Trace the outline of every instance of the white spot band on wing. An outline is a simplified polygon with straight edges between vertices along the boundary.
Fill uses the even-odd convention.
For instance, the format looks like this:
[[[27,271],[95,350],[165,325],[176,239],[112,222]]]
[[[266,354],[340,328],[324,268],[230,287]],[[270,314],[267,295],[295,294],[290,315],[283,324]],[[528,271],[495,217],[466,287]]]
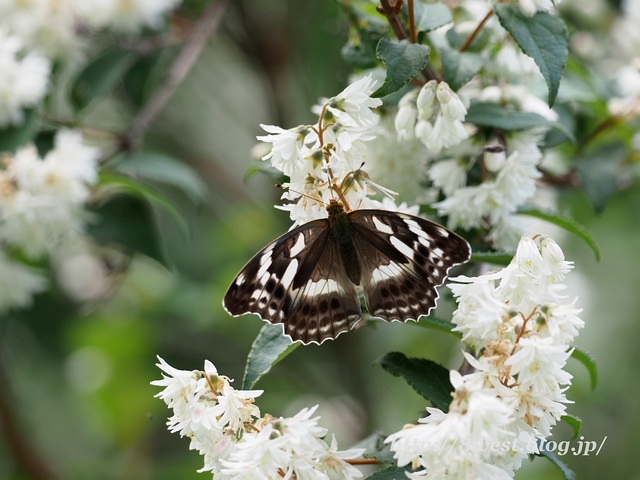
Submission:
[[[372,219],[375,226],[377,230],[387,234],[392,235],[394,232],[392,228],[388,225],[378,219],[377,217],[373,216]]]

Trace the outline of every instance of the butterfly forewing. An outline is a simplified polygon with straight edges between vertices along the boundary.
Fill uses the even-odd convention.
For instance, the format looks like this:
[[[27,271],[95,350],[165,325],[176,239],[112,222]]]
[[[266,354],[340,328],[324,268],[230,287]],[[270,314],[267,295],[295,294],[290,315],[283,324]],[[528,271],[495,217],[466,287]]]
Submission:
[[[362,271],[362,281],[367,307],[371,315],[388,320],[398,320],[403,322],[410,319],[416,320],[423,315],[427,315],[436,304],[438,294],[436,287],[442,284],[452,266],[466,262],[470,255],[470,248],[466,241],[444,228],[430,221],[409,215],[378,210],[362,210],[349,213],[349,220],[352,226],[354,243]]]
[[[355,287],[349,280],[340,259],[337,244],[331,236],[326,220],[316,220],[303,225],[280,237],[256,254],[239,273],[224,297],[223,305],[230,314],[236,316],[248,313],[253,313],[274,324],[283,323],[285,333],[295,340],[300,340],[305,343],[320,343],[328,338],[334,338],[341,333],[350,329],[362,315]]]

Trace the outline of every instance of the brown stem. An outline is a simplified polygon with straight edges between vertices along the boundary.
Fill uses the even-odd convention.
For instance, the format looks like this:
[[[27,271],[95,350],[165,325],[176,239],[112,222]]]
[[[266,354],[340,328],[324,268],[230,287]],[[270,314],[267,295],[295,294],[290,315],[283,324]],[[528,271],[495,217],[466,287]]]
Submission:
[[[137,150],[141,147],[150,124],[164,108],[195,63],[205,45],[207,40],[215,30],[219,24],[227,5],[228,0],[217,0],[208,7],[196,24],[184,47],[174,62],[164,82],[158,89],[150,100],[134,119],[129,129],[123,140],[123,147],[129,150]]]
[[[407,6],[408,8],[408,17],[410,33],[410,43],[417,43],[417,38],[415,21],[414,4],[414,0],[408,0]]]
[[[400,0],[393,5],[391,4],[389,0],[380,0],[381,7],[378,7],[378,12],[382,14],[386,17],[398,40],[404,40],[408,38],[405,30],[398,15],[395,7]],[[427,64],[421,72],[427,81],[433,80],[437,80],[437,77]]]
[[[47,460],[42,457],[32,444],[25,436],[25,429],[18,425],[16,413],[11,411],[10,401],[9,397],[10,391],[7,378],[5,377],[2,365],[0,365],[0,433],[4,438],[5,442],[10,450],[16,463],[21,470],[34,480],[55,480],[57,477]]]
[[[373,458],[365,458],[363,459],[346,459],[345,462],[348,463],[352,465],[373,465],[378,464],[378,461]]]
[[[460,52],[464,52],[469,46],[477,35],[483,26],[491,16],[494,12],[491,9],[480,22],[475,29],[466,39],[462,45],[459,50]]]

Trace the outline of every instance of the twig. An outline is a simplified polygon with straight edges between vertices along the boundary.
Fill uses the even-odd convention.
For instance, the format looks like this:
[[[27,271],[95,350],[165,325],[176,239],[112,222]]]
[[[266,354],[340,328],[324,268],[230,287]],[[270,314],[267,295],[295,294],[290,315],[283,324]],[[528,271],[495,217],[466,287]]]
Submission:
[[[345,462],[350,464],[353,465],[374,465],[379,463],[378,461],[373,458],[365,458],[363,459],[346,459]]]
[[[25,430],[18,425],[15,413],[11,411],[9,398],[7,398],[10,392],[8,385],[8,381],[4,373],[2,365],[0,365],[0,432],[3,436],[6,444],[12,453],[15,461],[19,468],[33,480],[52,480],[58,478],[48,463],[24,436]]]
[[[198,21],[185,45],[173,64],[164,82],[158,89],[150,100],[134,119],[122,143],[124,149],[131,150],[136,150],[140,148],[150,124],[163,109],[178,87],[185,78],[195,63],[210,36],[215,30],[219,24],[227,5],[228,0],[218,0],[208,7]]]
[[[408,38],[405,30],[398,15],[398,10],[396,7],[402,2],[398,0],[392,5],[389,0],[380,0],[381,6],[377,8],[378,12],[382,14],[386,17],[398,40],[404,40]],[[437,77],[427,64],[421,72],[427,81],[433,80],[437,80]]]
[[[492,15],[495,12],[491,9],[480,22],[475,29],[466,39],[462,45],[459,50],[460,52],[464,52],[469,46],[472,42],[483,26]]]
[[[408,0],[407,6],[408,10],[408,18],[410,33],[410,43],[417,43],[417,38],[415,21],[414,4],[414,0]]]

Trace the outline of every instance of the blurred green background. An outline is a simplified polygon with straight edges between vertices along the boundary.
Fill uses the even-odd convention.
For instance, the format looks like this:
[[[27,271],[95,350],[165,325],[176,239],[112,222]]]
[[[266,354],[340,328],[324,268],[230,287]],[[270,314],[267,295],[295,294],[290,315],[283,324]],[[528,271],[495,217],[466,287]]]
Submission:
[[[210,477],[195,471],[203,465],[199,454],[188,450],[188,441],[166,431],[167,410],[149,382],[160,377],[155,358],[158,354],[178,369],[200,369],[207,358],[240,386],[247,352],[262,323],[255,317],[231,318],[221,309],[222,296],[233,277],[254,252],[288,228],[287,214],[272,208],[280,194],[269,177],[259,174],[244,182],[245,173],[254,162],[251,153],[262,123],[291,127],[314,119],[308,108],[321,96],[331,96],[345,87],[350,69],[339,56],[349,32],[338,2],[323,0],[295,1],[243,0],[230,3],[225,19],[191,73],[154,124],[145,150],[166,152],[196,167],[209,186],[208,204],[196,207],[178,191],[165,192],[177,202],[193,230],[187,239],[164,212],[154,211],[155,226],[174,267],[170,270],[143,256],[135,257],[108,299],[78,309],[58,293],[39,297],[31,311],[12,313],[0,321],[2,410],[10,412],[11,421],[0,424],[0,480],[39,478],[86,479],[194,479]],[[567,411],[582,418],[584,439],[606,442],[599,456],[562,457],[581,479],[640,478],[634,454],[640,441],[640,382],[636,371],[640,361],[640,267],[640,187],[637,182],[615,195],[602,214],[596,215],[582,190],[559,191],[559,211],[572,215],[592,232],[602,248],[603,260],[596,262],[591,251],[574,237],[552,231],[576,269],[567,279],[570,296],[578,296],[586,326],[576,343],[596,357],[601,380],[593,393],[585,367],[571,359],[568,367],[575,378],[567,396],[576,402]],[[441,333],[396,323],[358,329],[331,342],[297,349],[256,386],[266,391],[256,402],[264,414],[291,415],[303,407],[318,404],[323,425],[336,435],[343,449],[377,429],[389,434],[420,416],[427,405],[406,383],[371,364],[389,350],[429,358],[455,369],[461,363],[460,343]],[[128,114],[127,105],[111,98],[95,106],[85,121],[103,127],[121,125]],[[561,479],[559,469],[539,457],[515,474],[518,479]],[[570,428],[560,424],[554,434],[560,440],[571,438]],[[452,309],[442,301],[442,316]]]

